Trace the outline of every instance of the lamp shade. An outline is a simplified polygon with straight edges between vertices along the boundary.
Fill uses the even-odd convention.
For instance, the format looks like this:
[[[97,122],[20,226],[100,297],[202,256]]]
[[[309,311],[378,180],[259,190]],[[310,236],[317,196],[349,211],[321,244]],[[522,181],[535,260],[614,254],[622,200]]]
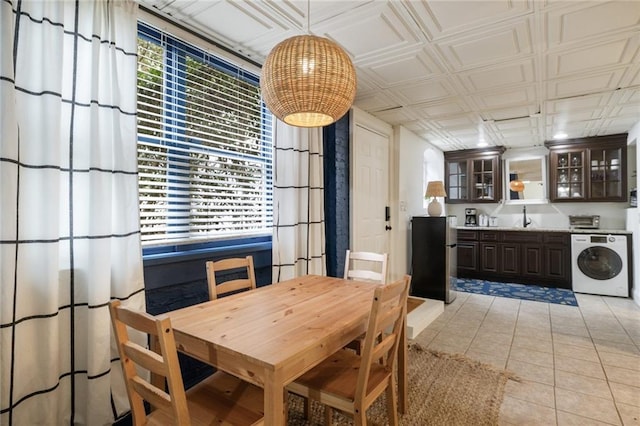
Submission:
[[[446,192],[444,187],[444,183],[441,181],[428,181],[427,188],[425,193],[425,197],[447,197]]]
[[[352,105],[356,91],[356,73],[351,59],[342,48],[329,39],[312,35],[302,35],[289,38],[276,45],[267,57],[263,66],[260,83],[263,99],[266,105],[275,116],[289,125],[301,127],[317,127],[329,125],[342,117]]]

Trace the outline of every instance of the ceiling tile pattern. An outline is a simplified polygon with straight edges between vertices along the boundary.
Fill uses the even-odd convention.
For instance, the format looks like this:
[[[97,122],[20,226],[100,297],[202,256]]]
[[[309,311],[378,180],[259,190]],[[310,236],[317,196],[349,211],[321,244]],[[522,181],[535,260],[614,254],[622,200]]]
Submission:
[[[572,138],[624,133],[640,120],[640,1],[473,0],[469,1],[369,0],[334,1],[330,0],[293,1],[284,0],[139,0],[143,6],[203,35],[253,61],[261,64],[275,44],[289,37],[309,32],[335,40],[350,54],[357,69],[358,87],[355,105],[392,125],[402,125],[445,151],[476,147],[481,138],[491,145],[502,145],[510,148],[541,145],[558,131],[564,131]]]

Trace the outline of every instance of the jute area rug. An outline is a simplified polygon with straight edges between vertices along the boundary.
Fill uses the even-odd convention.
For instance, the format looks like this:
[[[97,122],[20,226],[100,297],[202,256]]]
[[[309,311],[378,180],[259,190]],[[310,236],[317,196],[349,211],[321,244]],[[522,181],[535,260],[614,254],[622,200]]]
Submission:
[[[408,412],[399,418],[401,425],[449,425],[497,425],[506,382],[510,378],[515,378],[512,374],[472,360],[462,355],[442,353],[423,348],[416,344],[412,344],[408,351],[409,367],[408,375],[409,387]],[[289,418],[288,425],[297,426],[323,425],[323,407],[314,401],[311,407],[311,413],[308,420],[303,419],[303,399],[297,396],[289,395]],[[367,411],[369,425],[388,425],[385,405],[385,397],[383,394]],[[335,412],[333,425],[353,425],[352,419]]]

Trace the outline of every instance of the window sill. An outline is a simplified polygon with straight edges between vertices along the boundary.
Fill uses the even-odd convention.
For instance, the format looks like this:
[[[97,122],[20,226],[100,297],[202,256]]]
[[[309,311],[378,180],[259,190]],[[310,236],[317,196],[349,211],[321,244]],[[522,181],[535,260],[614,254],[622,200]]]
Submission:
[[[189,245],[169,246],[143,249],[143,261],[145,266],[152,266],[162,264],[183,262],[186,261],[213,257],[222,253],[226,256],[241,255],[248,252],[271,250],[272,244],[271,236],[246,238],[213,242]]]

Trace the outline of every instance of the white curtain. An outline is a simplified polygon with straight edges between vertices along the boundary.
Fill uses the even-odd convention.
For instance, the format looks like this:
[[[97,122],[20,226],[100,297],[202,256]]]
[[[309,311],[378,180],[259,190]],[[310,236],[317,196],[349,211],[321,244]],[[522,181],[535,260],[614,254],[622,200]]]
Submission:
[[[29,1],[7,0],[0,2],[1,49],[0,100],[1,104],[0,143],[0,355],[0,425],[109,424],[129,406],[122,382],[120,365],[113,347],[108,305],[111,298],[121,298],[131,306],[144,309],[144,295],[137,192],[136,117],[137,5],[130,1]]]
[[[273,283],[308,274],[326,275],[325,250],[324,198],[322,128],[302,128],[290,126],[276,119],[275,142],[274,210],[273,243]]]

